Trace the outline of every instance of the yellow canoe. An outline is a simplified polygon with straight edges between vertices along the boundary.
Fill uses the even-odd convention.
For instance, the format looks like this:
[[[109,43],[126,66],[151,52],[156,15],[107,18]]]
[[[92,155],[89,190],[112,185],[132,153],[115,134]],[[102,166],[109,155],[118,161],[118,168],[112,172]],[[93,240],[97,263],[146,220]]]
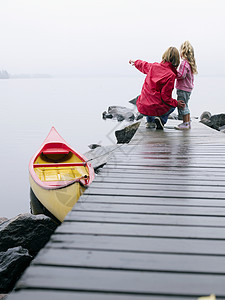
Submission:
[[[53,126],[50,132],[38,151],[31,159],[29,165],[29,177],[32,193],[35,197],[44,207],[44,211],[49,212],[58,220],[62,222],[65,217],[75,204],[85,189],[90,185],[94,178],[94,172],[93,168],[86,158],[71,148],[59,134]]]

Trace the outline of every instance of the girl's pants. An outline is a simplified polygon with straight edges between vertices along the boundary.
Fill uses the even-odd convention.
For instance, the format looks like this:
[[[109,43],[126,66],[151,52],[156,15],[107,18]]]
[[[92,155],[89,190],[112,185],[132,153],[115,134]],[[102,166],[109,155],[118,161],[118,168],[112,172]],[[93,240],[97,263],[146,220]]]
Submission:
[[[178,108],[178,115],[184,116],[185,115],[190,114],[190,111],[188,106],[188,102],[190,98],[191,92],[189,92],[177,89],[177,100],[183,100],[185,103],[185,107],[182,109]]]
[[[174,107],[171,107],[169,111],[161,116],[158,117],[161,119],[161,120],[164,126],[165,123],[166,124],[167,121],[169,116],[175,109]],[[148,122],[155,122],[155,117],[153,116],[148,116],[146,117],[147,121]]]

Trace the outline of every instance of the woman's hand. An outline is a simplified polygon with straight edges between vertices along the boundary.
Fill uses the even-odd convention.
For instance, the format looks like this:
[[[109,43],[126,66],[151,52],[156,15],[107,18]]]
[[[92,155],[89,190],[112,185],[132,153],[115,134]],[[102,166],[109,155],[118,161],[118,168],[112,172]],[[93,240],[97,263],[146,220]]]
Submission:
[[[134,60],[129,60],[129,64],[131,64],[133,66],[135,62]]]
[[[177,107],[183,109],[185,106],[185,104],[183,100],[177,100]]]

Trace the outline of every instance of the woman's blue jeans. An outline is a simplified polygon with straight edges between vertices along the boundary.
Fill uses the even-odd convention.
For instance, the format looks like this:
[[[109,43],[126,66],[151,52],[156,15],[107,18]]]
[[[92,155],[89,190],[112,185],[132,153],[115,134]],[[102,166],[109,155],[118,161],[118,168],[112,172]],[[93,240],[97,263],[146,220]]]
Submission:
[[[164,126],[165,123],[166,124],[167,121],[169,116],[175,109],[174,107],[171,107],[168,112],[159,117],[161,120]],[[155,122],[155,116],[148,116],[146,117],[147,121],[148,122]]]

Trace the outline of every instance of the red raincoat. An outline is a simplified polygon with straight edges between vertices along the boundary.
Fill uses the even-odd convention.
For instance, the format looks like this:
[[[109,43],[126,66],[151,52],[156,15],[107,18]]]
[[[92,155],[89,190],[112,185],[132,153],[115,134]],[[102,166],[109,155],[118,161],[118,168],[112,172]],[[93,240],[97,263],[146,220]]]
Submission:
[[[174,88],[174,85],[177,74],[176,70],[171,63],[167,62],[155,63],[149,63],[141,60],[137,60],[134,65],[138,70],[147,75],[144,83],[142,89],[141,94],[137,101],[137,107],[139,112],[144,115],[151,116],[161,116],[167,112],[168,112],[171,107],[177,107],[177,100],[172,98],[172,92]]]

